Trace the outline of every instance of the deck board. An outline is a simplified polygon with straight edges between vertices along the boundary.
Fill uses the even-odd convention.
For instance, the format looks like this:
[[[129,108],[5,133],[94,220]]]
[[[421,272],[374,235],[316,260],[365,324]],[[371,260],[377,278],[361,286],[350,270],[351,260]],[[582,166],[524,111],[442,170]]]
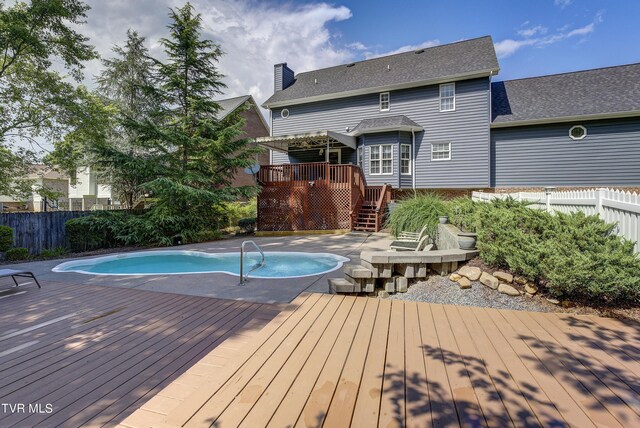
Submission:
[[[6,298],[0,300],[0,351],[8,352],[0,357],[0,398],[1,402],[53,404],[53,413],[20,413],[0,412],[0,426],[64,425],[68,426],[117,424],[182,375],[193,365],[234,335],[247,338],[256,330],[261,329],[282,309],[278,306],[120,288],[65,284],[47,281],[41,290],[26,284],[22,294],[2,293]]]
[[[638,374],[634,370],[638,361],[627,354],[640,345],[640,338],[633,322],[620,322],[596,317],[573,318],[562,315],[501,310],[303,293],[296,304],[268,324],[262,333],[252,336],[256,343],[245,350],[235,363],[216,374],[203,371],[183,375],[208,376],[208,381],[187,389],[184,383],[171,385],[150,404],[123,422],[122,427],[177,426],[255,427],[270,426],[416,426],[470,425],[509,426],[634,426],[639,424],[637,391],[640,387]],[[172,408],[160,418],[163,406]],[[202,361],[217,361],[213,356]]]

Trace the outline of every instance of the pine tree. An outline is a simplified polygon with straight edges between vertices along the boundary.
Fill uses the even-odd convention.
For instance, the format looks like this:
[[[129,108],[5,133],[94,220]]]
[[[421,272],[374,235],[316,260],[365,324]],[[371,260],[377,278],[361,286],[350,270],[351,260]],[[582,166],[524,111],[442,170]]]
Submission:
[[[216,214],[223,203],[254,195],[258,189],[254,186],[229,188],[235,170],[251,166],[260,149],[250,145],[250,140],[241,137],[244,121],[239,114],[233,114],[220,121],[216,118],[220,108],[215,99],[221,95],[225,86],[217,66],[222,51],[220,45],[201,37],[202,21],[200,15],[196,13],[189,2],[183,7],[170,11],[169,37],[160,40],[167,58],[163,61],[155,60],[157,70],[148,91],[154,98],[156,109],[144,120],[130,119],[125,126],[138,136],[137,144],[145,149],[150,161],[162,167],[156,178],[144,185],[155,200],[150,216],[165,238],[181,235],[187,237],[203,230],[215,228],[220,221]]]

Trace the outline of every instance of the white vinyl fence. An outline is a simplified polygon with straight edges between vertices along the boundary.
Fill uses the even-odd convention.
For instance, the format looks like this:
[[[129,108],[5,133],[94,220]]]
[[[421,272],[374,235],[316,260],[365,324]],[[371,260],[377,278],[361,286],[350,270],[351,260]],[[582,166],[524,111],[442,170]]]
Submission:
[[[616,233],[635,243],[635,250],[640,254],[640,194],[610,189],[590,189],[586,190],[535,192],[522,192],[506,194],[498,194],[478,192],[472,192],[473,201],[489,201],[495,199],[503,199],[510,197],[520,201],[532,202],[531,208],[545,209],[550,212],[561,212],[566,213],[574,211],[581,211],[589,215],[598,215],[609,223],[617,223]]]

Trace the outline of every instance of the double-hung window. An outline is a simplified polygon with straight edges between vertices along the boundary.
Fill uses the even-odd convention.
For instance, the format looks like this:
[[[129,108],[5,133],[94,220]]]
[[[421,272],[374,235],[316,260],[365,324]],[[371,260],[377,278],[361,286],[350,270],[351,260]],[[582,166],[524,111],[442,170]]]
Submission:
[[[392,145],[376,145],[374,146],[370,146],[369,151],[369,174],[374,175],[389,175],[393,174],[393,150]]]
[[[407,144],[400,144],[400,171],[402,175],[411,175],[412,171],[411,170],[411,145]]]
[[[438,142],[431,144],[431,157],[432,161],[451,160],[451,142]]]
[[[389,111],[390,109],[390,96],[389,92],[383,92],[385,93],[380,93],[379,97],[379,101],[380,111]]]
[[[455,83],[449,83],[445,84],[441,84],[439,87],[440,97],[440,111],[442,112],[455,110]]]

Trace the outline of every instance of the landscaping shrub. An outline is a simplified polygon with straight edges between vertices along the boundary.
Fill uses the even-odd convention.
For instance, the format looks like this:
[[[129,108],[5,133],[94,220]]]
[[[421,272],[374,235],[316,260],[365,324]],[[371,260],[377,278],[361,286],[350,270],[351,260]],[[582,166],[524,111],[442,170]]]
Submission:
[[[94,216],[86,216],[68,220],[65,224],[65,229],[70,249],[73,251],[85,251],[95,249],[107,247],[107,242],[105,238],[105,231],[96,226]]]
[[[526,202],[518,202],[513,199],[495,200],[489,203],[472,201],[468,198],[459,198],[444,202],[436,196],[429,195],[403,200],[391,214],[387,224],[395,235],[404,230],[419,230],[423,224],[428,224],[432,235],[440,215],[448,214],[451,223],[466,231],[478,233],[477,245],[481,257],[486,264],[498,268],[505,268],[540,284],[554,297],[599,305],[613,305],[640,304],[640,257],[634,253],[633,243],[613,234],[615,226],[606,223],[597,216],[588,216],[580,212],[568,214],[559,213],[551,214],[539,209],[530,208]]]
[[[420,231],[423,226],[427,225],[429,235],[434,237],[437,226],[439,216],[448,215],[448,210],[443,200],[438,196],[434,194],[422,194],[415,197],[405,199],[400,201],[398,205],[389,215],[386,222],[386,227],[389,228],[394,236],[398,236],[402,231]]]
[[[217,240],[222,239],[223,235],[220,231],[216,230],[203,230],[196,234],[191,242],[195,243],[213,241]]]
[[[0,252],[7,251],[13,244],[13,228],[6,226],[0,226]]]
[[[48,249],[43,249],[40,255],[41,257],[46,258],[54,258],[63,256],[68,253],[67,249],[63,247],[56,247],[58,248]]]
[[[249,233],[254,231],[256,227],[257,220],[255,216],[250,218],[244,218],[239,220],[238,222],[238,226],[242,229]]]
[[[251,218],[255,218],[257,215],[257,202],[256,197],[247,202],[234,202],[222,204],[220,211],[224,219],[224,223],[223,227],[232,227],[237,225],[242,219]]]
[[[488,203],[477,203],[472,216],[478,236],[478,247],[482,259],[489,265],[507,268],[530,279],[542,283],[553,296],[600,305],[640,304],[640,258],[634,254],[633,244],[613,234],[614,225],[606,223],[597,216],[588,216],[580,212],[568,214],[558,213],[552,215],[545,211],[529,208],[523,203],[507,200]]]
[[[22,247],[12,248],[8,249],[5,253],[5,257],[7,261],[17,261],[26,260],[30,258],[29,249]]]

